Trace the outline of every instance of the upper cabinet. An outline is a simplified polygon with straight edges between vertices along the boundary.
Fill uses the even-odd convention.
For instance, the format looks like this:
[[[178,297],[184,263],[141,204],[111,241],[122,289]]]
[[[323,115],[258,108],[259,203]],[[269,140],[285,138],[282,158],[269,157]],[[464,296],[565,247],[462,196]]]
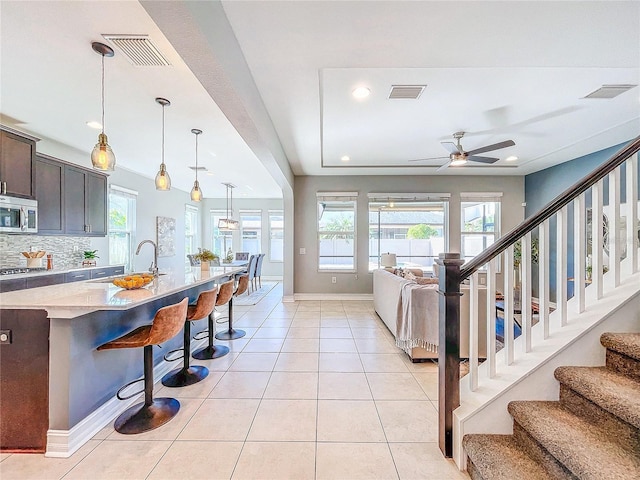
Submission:
[[[35,167],[36,189],[36,197],[39,207],[38,234],[63,234],[79,236],[105,236],[107,232],[107,177],[103,174],[86,169],[47,157],[39,155],[36,159]]]
[[[107,232],[107,181],[104,175],[77,167],[66,165],[64,172],[64,183],[65,227],[66,234],[80,235],[105,236]]]
[[[33,139],[23,137],[4,130],[0,130],[0,193],[8,195],[26,198],[34,198],[35,194],[35,177],[33,173],[35,158],[36,147]]]
[[[38,232],[41,234],[60,234],[64,233],[64,206],[62,190],[64,175],[64,164],[41,156],[37,156],[35,164],[35,190],[39,208],[38,217]]]

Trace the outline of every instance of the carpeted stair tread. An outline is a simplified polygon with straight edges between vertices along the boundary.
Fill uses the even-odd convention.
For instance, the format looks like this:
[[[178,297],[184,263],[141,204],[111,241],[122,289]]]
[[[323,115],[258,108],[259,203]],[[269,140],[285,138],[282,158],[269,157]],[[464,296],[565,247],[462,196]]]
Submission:
[[[590,424],[587,419],[575,415],[562,407],[559,402],[541,401],[515,401],[509,403],[508,409],[513,418],[539,443],[552,455],[578,478],[585,480],[637,480],[640,476],[640,439],[634,438],[631,444],[626,443],[617,436],[615,431],[606,431]]]
[[[640,361],[640,333],[605,333],[600,336],[600,341],[603,346],[609,349],[625,355],[634,359]]]
[[[468,456],[484,480],[512,480],[517,479],[538,480],[545,480],[554,479],[546,471],[524,452],[520,449],[511,435],[468,434],[464,436],[463,446]]]
[[[625,375],[604,367],[572,367],[566,366],[557,368],[554,374],[556,379],[603,409],[618,417],[636,428],[640,428],[640,383]]]

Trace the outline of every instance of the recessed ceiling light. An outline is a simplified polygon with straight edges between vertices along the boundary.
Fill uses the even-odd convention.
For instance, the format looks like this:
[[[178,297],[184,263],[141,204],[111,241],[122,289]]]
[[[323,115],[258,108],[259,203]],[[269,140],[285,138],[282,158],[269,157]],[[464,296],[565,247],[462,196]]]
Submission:
[[[102,129],[102,125],[100,122],[94,121],[89,121],[85,124],[91,128],[100,130]]]
[[[504,160],[507,161],[514,161],[518,160],[518,157],[513,155],[508,157]]]
[[[353,97],[359,99],[365,98],[369,96],[371,92],[370,88],[365,87],[361,86],[363,87],[358,87],[353,90],[352,93]]]
[[[346,162],[348,162],[350,159],[351,158],[347,155],[345,155],[341,157],[341,161]]]
[[[213,176],[214,174],[214,172],[209,170],[205,173],[209,176]]]
[[[209,152],[210,155],[214,157],[218,156],[215,154],[217,153],[212,152]]]

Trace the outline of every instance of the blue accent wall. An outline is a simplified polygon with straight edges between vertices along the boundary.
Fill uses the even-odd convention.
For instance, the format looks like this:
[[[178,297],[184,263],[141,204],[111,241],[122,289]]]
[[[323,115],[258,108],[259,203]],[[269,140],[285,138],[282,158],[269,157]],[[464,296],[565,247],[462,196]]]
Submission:
[[[604,163],[613,155],[629,142],[625,142],[566,162],[525,176],[525,218],[529,217],[536,213],[543,207],[566,189]],[[555,217],[550,220],[550,295],[551,301],[555,301],[556,276],[556,226]],[[573,277],[573,208],[569,205],[568,214],[568,263],[567,274],[569,278]],[[532,271],[533,293],[537,297],[538,284],[537,266],[533,265]],[[626,198],[625,172],[623,168],[621,178],[621,194],[622,200]],[[608,205],[608,184],[605,178],[604,187],[604,203]],[[587,208],[591,206],[591,192],[587,191],[586,199]],[[568,282],[568,290],[569,296],[573,296],[573,282]]]

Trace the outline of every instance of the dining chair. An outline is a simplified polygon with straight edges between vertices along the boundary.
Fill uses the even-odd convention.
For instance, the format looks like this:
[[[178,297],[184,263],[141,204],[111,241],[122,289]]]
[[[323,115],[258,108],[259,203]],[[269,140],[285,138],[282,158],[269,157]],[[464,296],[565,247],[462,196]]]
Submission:
[[[247,268],[247,273],[249,281],[249,285],[255,290],[255,286],[254,282],[255,280],[256,268],[259,255],[250,255],[249,262]],[[246,291],[250,294],[251,287]]]
[[[261,288],[261,273],[263,261],[266,254],[262,253],[264,254],[259,254],[256,266],[256,269],[254,282],[258,283],[260,288]]]

